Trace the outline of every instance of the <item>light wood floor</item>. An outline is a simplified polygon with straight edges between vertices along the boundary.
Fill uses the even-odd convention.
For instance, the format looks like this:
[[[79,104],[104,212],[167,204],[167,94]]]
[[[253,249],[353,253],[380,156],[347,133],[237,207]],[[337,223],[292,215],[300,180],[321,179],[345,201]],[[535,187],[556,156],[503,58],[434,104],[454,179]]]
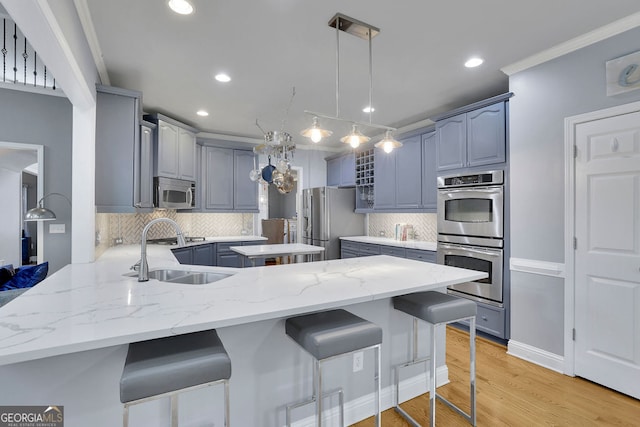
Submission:
[[[580,378],[573,378],[538,366],[506,354],[506,347],[478,337],[476,342],[477,356],[477,426],[640,426],[640,401]],[[468,333],[447,326],[447,362],[449,369],[450,384],[440,387],[438,391],[466,411],[469,407],[468,389],[469,373]],[[402,407],[423,425],[428,425],[428,393],[404,403]],[[441,426],[470,426],[467,422],[439,401],[436,410],[436,425]],[[382,414],[382,427],[401,427],[410,426],[392,408]],[[374,426],[373,417],[353,425],[356,427]]]

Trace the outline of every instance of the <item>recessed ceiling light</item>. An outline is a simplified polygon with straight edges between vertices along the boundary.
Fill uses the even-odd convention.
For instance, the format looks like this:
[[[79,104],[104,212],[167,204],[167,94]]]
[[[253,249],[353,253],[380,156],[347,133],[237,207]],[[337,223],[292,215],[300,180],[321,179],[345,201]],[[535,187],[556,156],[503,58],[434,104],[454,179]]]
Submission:
[[[192,5],[186,0],[169,0],[168,4],[171,9],[175,12],[179,14],[186,15],[193,13],[194,9]]]
[[[200,116],[205,117],[209,116],[209,113],[207,111],[203,110],[198,110],[196,114]]]
[[[220,73],[215,76],[215,79],[220,82],[227,82],[231,81],[231,79],[229,75],[222,73]]]
[[[375,108],[367,106],[368,107],[363,108],[362,112],[363,111],[365,113],[370,113],[375,112]]]
[[[464,65],[466,66],[464,67],[471,68],[476,67],[482,64],[485,61],[481,58],[477,57],[473,57],[466,61]]]

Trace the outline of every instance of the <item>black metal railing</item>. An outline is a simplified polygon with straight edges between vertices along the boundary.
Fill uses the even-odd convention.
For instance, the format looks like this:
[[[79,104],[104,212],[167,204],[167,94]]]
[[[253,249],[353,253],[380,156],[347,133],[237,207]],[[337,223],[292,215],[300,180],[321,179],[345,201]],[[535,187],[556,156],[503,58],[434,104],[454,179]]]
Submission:
[[[37,53],[29,43],[27,39],[17,26],[15,22],[7,16],[0,15],[2,22],[2,33],[1,38],[2,48],[0,51],[2,54],[2,73],[0,76],[0,81],[4,83],[27,85],[48,89],[56,90],[56,83],[55,79],[47,69],[46,65],[39,59]]]

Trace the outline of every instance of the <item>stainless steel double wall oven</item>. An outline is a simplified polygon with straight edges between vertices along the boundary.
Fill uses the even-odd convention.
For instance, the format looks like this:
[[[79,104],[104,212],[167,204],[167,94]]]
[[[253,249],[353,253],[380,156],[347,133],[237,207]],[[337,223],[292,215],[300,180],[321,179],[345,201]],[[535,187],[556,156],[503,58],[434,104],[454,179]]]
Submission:
[[[482,271],[489,275],[486,279],[449,286],[447,292],[498,307],[504,307],[504,288],[503,284],[505,236],[505,203],[504,170],[491,171],[438,177],[437,218],[438,243],[437,252],[438,263],[446,265]]]

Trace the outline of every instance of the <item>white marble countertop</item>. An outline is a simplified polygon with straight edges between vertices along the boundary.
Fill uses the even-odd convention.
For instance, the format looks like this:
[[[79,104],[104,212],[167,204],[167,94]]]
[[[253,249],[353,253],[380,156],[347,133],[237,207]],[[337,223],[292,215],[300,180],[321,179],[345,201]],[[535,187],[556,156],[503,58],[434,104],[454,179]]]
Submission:
[[[0,309],[0,365],[66,354],[207,329],[219,328],[345,306],[482,278],[487,276],[483,273],[387,256],[379,256],[242,269],[216,267],[184,266],[180,268],[198,271],[216,271],[236,273],[230,277],[208,285],[187,285],[166,283],[155,280],[139,283],[135,277],[124,276],[139,258],[140,245],[125,245],[108,249],[95,263],[69,264]],[[148,245],[148,262],[151,270],[163,267],[175,267],[177,263],[168,246]]]
[[[356,242],[376,244],[383,245],[400,247],[412,249],[416,249],[433,251],[437,251],[437,243],[433,242],[413,240],[405,241],[399,241],[391,238],[367,236],[351,236],[349,237],[342,237],[339,239],[352,241]]]
[[[247,246],[234,246],[230,247],[231,250],[249,258],[260,257],[295,255],[316,254],[326,251],[324,247],[305,244],[292,243],[290,244],[255,245]]]

